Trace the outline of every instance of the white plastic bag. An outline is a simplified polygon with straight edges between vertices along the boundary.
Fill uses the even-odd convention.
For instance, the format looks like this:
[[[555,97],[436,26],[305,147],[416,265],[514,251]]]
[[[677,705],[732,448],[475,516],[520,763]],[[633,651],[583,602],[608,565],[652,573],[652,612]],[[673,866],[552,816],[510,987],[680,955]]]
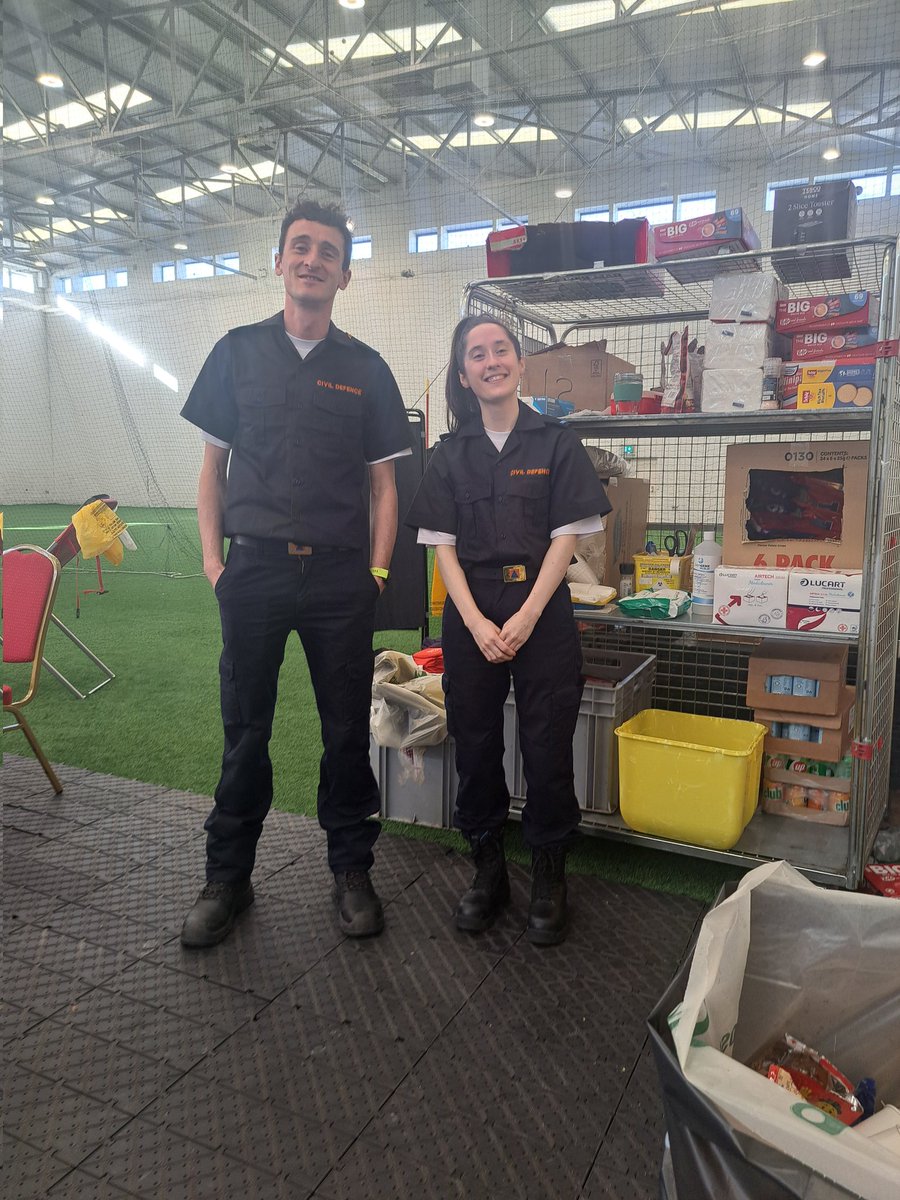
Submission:
[[[773,1038],[788,1031],[825,1055],[855,1082],[867,1074],[875,1077],[880,1103],[900,1102],[900,904],[885,898],[820,889],[786,863],[767,864],[749,872],[732,895],[708,913],[701,926],[685,997],[668,1018],[679,1061],[687,1079],[723,1112],[731,1122],[820,1175],[869,1200],[895,1200],[900,1191],[896,1157],[853,1128],[845,1126],[742,1064]]]
[[[394,651],[382,651],[376,657],[373,679],[370,730],[377,745],[403,750],[437,744],[445,740],[447,733],[445,704],[440,676],[423,673],[411,657]]]

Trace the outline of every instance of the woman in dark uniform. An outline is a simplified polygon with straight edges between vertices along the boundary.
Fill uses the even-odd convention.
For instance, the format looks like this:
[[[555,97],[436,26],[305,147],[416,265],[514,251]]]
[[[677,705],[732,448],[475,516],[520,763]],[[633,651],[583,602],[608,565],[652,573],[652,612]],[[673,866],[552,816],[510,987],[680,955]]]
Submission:
[[[574,789],[572,745],[582,690],[581,653],[565,576],[578,536],[598,532],[611,505],[575,432],[519,402],[517,393],[524,365],[519,341],[501,322],[479,315],[461,321],[454,332],[446,385],[450,431],[437,445],[406,520],[419,528],[419,542],[435,546],[438,566],[448,592],[443,621],[444,682],[449,732],[455,738],[458,779],[455,822],[470,843],[476,868],[475,878],[457,906],[456,925],[466,931],[486,930],[510,896],[502,829],[509,810],[509,795],[503,768],[503,713],[512,675],[527,791],[522,817],[524,837],[532,852],[532,890],[527,936],[538,945],[562,942],[566,929],[565,855],[581,817]]]

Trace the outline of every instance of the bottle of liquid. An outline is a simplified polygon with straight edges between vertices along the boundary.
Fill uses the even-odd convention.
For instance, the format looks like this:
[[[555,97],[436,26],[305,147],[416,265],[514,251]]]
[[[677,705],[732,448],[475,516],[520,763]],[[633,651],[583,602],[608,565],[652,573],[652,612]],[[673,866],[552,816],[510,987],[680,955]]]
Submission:
[[[620,578],[618,594],[620,598],[630,596],[634,594],[635,568],[633,563],[623,563],[619,565]]]
[[[722,561],[722,549],[715,539],[714,531],[708,530],[703,533],[703,540],[693,551],[692,607],[696,611],[711,613],[713,605],[715,569]]]

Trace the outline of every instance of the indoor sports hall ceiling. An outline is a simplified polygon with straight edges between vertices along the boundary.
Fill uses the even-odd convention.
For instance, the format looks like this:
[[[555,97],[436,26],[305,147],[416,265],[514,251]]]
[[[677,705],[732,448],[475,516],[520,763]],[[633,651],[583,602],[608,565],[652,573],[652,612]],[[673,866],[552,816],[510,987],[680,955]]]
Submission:
[[[790,179],[800,158],[835,145],[847,166],[900,164],[900,4],[895,0],[698,0],[608,0],[555,4],[525,0],[280,0],[8,0],[4,7],[3,237],[5,258],[21,262],[64,254],[97,255],[210,227],[279,214],[288,198],[304,190],[388,205],[433,185],[486,196],[499,187],[543,179],[584,182],[633,163],[652,170],[689,154],[700,166],[738,163],[771,179]],[[803,63],[813,51],[823,57],[814,67]]]

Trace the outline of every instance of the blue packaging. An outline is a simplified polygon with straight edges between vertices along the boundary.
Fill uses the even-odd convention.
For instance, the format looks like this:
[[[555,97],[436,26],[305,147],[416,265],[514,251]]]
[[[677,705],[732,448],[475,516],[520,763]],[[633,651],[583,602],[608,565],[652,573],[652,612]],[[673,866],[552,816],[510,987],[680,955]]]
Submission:
[[[536,411],[549,416],[563,417],[572,414],[575,410],[574,403],[559,399],[544,397],[532,397],[531,402]]]
[[[793,676],[787,675],[774,675],[766,677],[765,686],[765,691],[778,695],[791,695],[794,681]]]
[[[819,695],[819,680],[800,676],[793,678],[792,695],[796,696],[813,698]]]

